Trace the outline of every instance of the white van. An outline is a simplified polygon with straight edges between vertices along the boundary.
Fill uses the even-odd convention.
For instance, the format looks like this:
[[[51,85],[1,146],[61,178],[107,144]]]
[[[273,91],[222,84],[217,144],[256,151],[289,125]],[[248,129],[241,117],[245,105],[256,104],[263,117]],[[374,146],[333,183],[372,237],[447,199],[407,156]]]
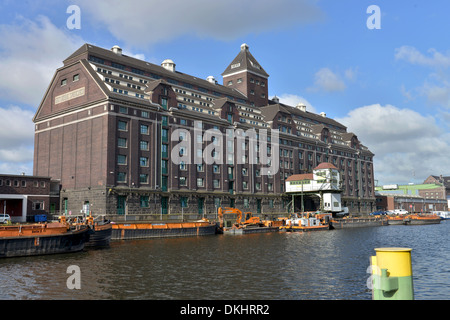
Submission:
[[[0,214],[0,223],[4,223],[5,224],[9,222],[10,220],[11,222],[11,219],[9,215],[7,214]]]
[[[403,209],[396,209],[395,211],[394,209],[394,214],[403,215],[409,214],[407,213],[409,212]]]

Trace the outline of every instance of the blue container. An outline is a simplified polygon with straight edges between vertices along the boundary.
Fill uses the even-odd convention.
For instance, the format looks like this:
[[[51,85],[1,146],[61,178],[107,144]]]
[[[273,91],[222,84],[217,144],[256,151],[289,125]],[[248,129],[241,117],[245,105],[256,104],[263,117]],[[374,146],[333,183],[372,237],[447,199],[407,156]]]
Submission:
[[[34,216],[35,222],[46,222],[47,220],[47,216],[45,215],[36,215]]]

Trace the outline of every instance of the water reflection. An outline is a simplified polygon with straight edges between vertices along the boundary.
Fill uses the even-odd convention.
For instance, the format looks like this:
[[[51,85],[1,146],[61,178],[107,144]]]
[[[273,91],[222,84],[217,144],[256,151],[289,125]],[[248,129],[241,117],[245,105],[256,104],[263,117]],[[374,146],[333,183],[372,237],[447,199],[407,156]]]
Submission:
[[[420,226],[394,226],[338,230],[307,233],[277,233],[236,236],[227,235],[173,239],[160,239],[113,242],[110,248],[99,250],[89,250],[79,253],[37,257],[0,259],[0,299],[149,299],[236,300],[335,299],[371,299],[371,292],[366,285],[370,256],[375,254],[374,247],[413,247],[412,257],[415,294],[416,299],[449,299],[450,278],[449,249],[441,243],[448,237],[450,221],[444,221],[440,225]],[[81,290],[71,290],[66,287],[67,267],[75,264],[81,268]]]

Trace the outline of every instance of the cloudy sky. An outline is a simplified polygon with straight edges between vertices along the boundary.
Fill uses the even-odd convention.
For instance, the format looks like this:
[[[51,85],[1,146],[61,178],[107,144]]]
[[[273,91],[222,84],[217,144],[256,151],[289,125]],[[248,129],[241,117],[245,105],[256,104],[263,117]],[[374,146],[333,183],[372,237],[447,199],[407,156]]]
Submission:
[[[174,60],[179,71],[203,78],[212,75],[221,81],[221,74],[238,52],[242,43],[247,43],[252,53],[269,74],[269,97],[276,95],[285,103],[295,105],[302,100],[312,112],[323,112],[342,123],[376,154],[374,159],[375,175],[378,184],[421,182],[430,175],[450,175],[450,42],[450,2],[445,0],[426,1],[348,0],[276,0],[126,0],[19,1],[1,0],[0,7],[0,173],[32,174],[34,128],[32,119],[55,71],[66,57],[86,42],[106,48],[118,45],[129,55],[157,64],[168,58]],[[381,13],[367,9],[376,4]]]

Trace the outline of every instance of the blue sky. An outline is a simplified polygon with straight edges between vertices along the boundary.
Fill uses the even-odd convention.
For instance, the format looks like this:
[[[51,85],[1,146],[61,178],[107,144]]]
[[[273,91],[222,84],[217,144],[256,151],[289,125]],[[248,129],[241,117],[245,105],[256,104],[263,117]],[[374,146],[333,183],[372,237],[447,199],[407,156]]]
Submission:
[[[55,71],[66,57],[86,42],[106,48],[118,45],[129,55],[157,64],[168,58],[174,60],[179,71],[203,78],[212,75],[221,82],[221,74],[238,52],[242,43],[247,43],[252,53],[269,74],[269,97],[276,95],[285,103],[294,105],[303,100],[311,112],[323,112],[342,123],[374,152],[375,178],[378,184],[421,182],[430,175],[450,175],[450,73],[450,23],[448,17],[450,2],[443,0],[428,1],[344,0],[339,1],[289,0],[226,0],[86,1],[15,1],[0,1],[0,119],[0,173],[32,174],[34,127],[31,120]],[[366,10],[371,4],[380,7],[380,29],[369,29],[366,22],[373,15]],[[77,5],[80,10],[80,29],[69,29],[67,22],[74,13],[66,10],[71,5]]]

